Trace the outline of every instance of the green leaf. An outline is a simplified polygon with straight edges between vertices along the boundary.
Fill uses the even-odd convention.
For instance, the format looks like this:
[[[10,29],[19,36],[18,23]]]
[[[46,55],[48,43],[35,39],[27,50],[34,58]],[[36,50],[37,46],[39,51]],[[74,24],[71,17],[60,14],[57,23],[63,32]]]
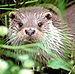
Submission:
[[[16,8],[0,8],[0,10],[16,10]]]
[[[71,65],[67,62],[64,61],[60,59],[55,58],[57,59],[51,59],[48,63],[48,67],[50,67],[54,69],[61,69],[59,68],[69,71],[71,71]]]
[[[4,36],[8,34],[8,28],[4,26],[0,26],[0,36]]]
[[[5,25],[7,28],[7,15],[5,15]]]
[[[4,44],[4,40],[0,40],[0,44]]]
[[[7,4],[5,5],[0,5],[0,7],[7,7],[9,5]],[[10,4],[10,6],[15,6],[17,4]]]

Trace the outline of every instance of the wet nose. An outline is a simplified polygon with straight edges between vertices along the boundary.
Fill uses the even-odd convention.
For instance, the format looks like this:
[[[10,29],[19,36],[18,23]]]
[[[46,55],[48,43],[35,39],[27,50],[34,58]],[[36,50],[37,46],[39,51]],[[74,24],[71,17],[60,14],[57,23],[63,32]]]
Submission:
[[[35,30],[30,30],[32,29],[28,30],[25,30],[25,33],[30,36],[34,34],[35,32]]]

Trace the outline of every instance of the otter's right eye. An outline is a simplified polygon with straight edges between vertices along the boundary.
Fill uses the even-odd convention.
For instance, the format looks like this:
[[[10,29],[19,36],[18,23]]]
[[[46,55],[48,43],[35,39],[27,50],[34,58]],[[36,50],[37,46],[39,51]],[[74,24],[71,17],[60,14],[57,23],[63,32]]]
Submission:
[[[23,26],[23,24],[22,23],[18,23],[19,27],[19,28]]]
[[[42,27],[43,23],[41,22],[37,24],[39,25],[37,26]]]

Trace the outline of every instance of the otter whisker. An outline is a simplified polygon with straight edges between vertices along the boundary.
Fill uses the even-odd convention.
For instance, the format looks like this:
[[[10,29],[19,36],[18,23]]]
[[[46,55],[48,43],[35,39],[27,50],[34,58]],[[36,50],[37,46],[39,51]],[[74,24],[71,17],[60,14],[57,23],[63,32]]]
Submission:
[[[19,38],[17,36],[16,39],[12,42],[13,46],[18,46],[19,40]]]
[[[15,25],[12,29],[17,31],[18,29]]]
[[[13,40],[16,40],[16,37],[14,37],[8,41],[7,44],[11,43]]]
[[[8,33],[9,38],[14,38],[12,37],[16,36],[16,32],[11,32],[13,33]]]

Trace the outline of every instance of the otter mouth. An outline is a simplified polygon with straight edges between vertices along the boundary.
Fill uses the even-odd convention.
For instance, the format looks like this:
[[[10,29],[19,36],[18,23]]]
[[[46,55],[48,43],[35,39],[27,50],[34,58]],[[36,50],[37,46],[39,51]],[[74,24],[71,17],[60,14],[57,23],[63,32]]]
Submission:
[[[37,43],[35,41],[30,38],[31,39],[27,39],[24,43],[25,45],[28,44]]]

